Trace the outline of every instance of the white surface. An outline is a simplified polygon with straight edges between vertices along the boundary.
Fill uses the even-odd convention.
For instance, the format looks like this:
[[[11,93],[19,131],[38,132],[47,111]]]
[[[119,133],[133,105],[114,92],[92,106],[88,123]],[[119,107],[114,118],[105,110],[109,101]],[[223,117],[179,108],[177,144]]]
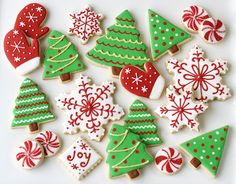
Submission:
[[[236,4],[234,0],[229,0],[225,1],[219,0],[139,0],[69,0],[66,1],[52,0],[45,1],[41,0],[36,2],[43,4],[47,8],[49,15],[46,24],[52,29],[56,29],[64,33],[66,33],[70,24],[68,13],[82,9],[86,3],[91,4],[97,12],[104,14],[103,28],[107,27],[114,23],[114,18],[125,9],[129,9],[133,14],[146,44],[150,46],[149,39],[147,9],[151,8],[178,25],[184,27],[181,23],[181,11],[189,5],[196,3],[207,9],[213,17],[222,19],[229,30],[226,39],[221,43],[217,45],[210,45],[202,41],[199,35],[193,35],[193,40],[183,45],[181,51],[176,57],[181,59],[186,57],[190,48],[196,43],[203,47],[206,52],[208,57],[212,59],[219,58],[228,59],[230,71],[225,76],[224,81],[232,90],[233,97],[224,102],[212,102],[207,112],[201,115],[199,119],[201,123],[200,128],[201,132],[206,132],[222,126],[226,123],[230,124],[231,128],[229,139],[218,175],[217,179],[214,179],[201,169],[197,171],[191,168],[188,164],[189,158],[185,157],[186,162],[183,168],[177,175],[171,176],[167,176],[160,173],[153,163],[141,170],[142,175],[133,182],[140,184],[145,182],[150,184],[155,183],[177,183],[208,184],[215,183],[236,184],[235,167],[236,161],[235,157],[236,149],[235,141],[236,113],[236,100],[235,96],[236,88],[236,56],[235,47],[236,35],[235,37],[236,25],[235,10]],[[18,167],[14,161],[14,153],[16,148],[24,139],[34,137],[27,132],[27,128],[13,130],[10,128],[15,97],[17,96],[19,87],[23,79],[13,68],[8,62],[3,50],[3,40],[4,36],[13,26],[18,12],[27,4],[34,1],[18,0],[0,0],[0,40],[1,44],[0,51],[1,60],[0,65],[0,75],[1,91],[0,110],[1,114],[0,119],[1,124],[0,129],[1,144],[0,153],[0,183],[8,184],[19,183],[29,184],[68,183],[77,183],[76,179],[66,170],[58,160],[57,156],[46,159],[42,166],[31,171],[24,170]],[[60,93],[74,88],[74,83],[61,84],[60,79],[45,81],[42,80],[42,67],[31,74],[29,76],[41,86],[41,89],[47,93],[53,106],[53,110],[57,117],[56,121],[42,125],[42,130],[51,130],[57,132],[63,140],[64,144],[62,150],[63,151],[75,141],[78,135],[63,135],[62,131],[63,129],[62,122],[66,120],[65,113],[55,106],[54,97]],[[108,140],[106,136],[101,143],[89,142],[105,157],[100,165],[80,183],[91,184],[97,182],[105,184],[109,183],[114,184],[127,182],[131,181],[126,177],[114,179],[108,179],[108,167],[105,162],[105,158],[106,154],[105,150]],[[191,132],[187,127],[175,134],[170,134],[168,127],[168,120],[164,119],[158,118],[158,123],[160,134],[165,143],[159,147],[153,147],[150,150],[154,156],[161,147],[170,146],[175,146],[184,141],[200,134],[201,133]],[[85,53],[94,46],[96,38],[92,38],[86,46],[81,45],[79,39],[75,36],[70,36],[69,39],[75,43],[79,50],[82,58],[89,68],[82,74],[87,74],[93,78],[96,83],[101,83],[105,80],[111,80],[108,70],[90,63],[85,57]],[[137,98],[122,88],[117,79],[112,79],[117,82],[116,100],[127,112],[129,105]],[[165,68],[164,63],[170,56],[166,55],[159,60],[156,64],[161,74],[167,79],[171,79]],[[157,106],[166,102],[163,94],[161,100],[155,100],[142,99],[150,108],[153,112]],[[41,44],[42,55],[45,48],[47,46],[46,39],[42,39]],[[111,126],[107,125],[107,130]],[[78,76],[78,72],[74,77]]]

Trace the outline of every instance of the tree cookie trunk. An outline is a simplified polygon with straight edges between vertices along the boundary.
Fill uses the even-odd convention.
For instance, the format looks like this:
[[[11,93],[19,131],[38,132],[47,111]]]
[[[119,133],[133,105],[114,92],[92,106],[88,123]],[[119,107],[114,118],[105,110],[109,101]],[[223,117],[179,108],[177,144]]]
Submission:
[[[30,132],[33,133],[38,131],[39,129],[38,124],[36,123],[32,123],[28,125],[29,129]]]
[[[117,67],[113,66],[111,67],[112,73],[114,76],[119,76],[120,72],[121,72],[122,68]]]
[[[139,174],[138,170],[134,170],[130,171],[127,173],[130,178],[133,179],[139,176]]]
[[[177,45],[173,45],[170,49],[169,47],[169,51],[172,53],[170,54],[174,54],[173,55],[179,51],[179,47]]]
[[[61,81],[64,82],[72,80],[71,79],[71,77],[70,73],[63,73],[65,74],[61,74],[60,77]]]
[[[195,168],[197,168],[201,165],[201,161],[195,157],[193,158],[192,159],[190,162]]]

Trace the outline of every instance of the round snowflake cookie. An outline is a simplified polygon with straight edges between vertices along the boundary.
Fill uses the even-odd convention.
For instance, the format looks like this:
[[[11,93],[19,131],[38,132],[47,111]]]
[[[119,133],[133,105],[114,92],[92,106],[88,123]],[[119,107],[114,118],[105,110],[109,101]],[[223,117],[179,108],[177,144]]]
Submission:
[[[209,18],[209,16],[206,10],[199,6],[193,5],[194,6],[189,6],[187,9],[183,10],[182,17],[182,21],[184,25],[187,29],[191,31],[196,32],[199,30],[200,25],[204,20]]]
[[[16,160],[19,166],[25,169],[32,169],[38,166],[43,161],[44,157],[43,149],[39,143],[37,141],[33,140],[25,140],[18,148],[16,154]]]
[[[156,155],[155,158],[155,163],[157,167],[162,173],[169,174],[173,174],[175,173],[182,167],[183,163],[183,159],[181,154],[177,149],[170,147],[166,148],[162,148]]]
[[[39,142],[44,149],[45,158],[46,157],[50,157],[55,155],[59,150],[61,146],[60,140],[58,136],[54,132],[50,131],[43,131],[45,132],[40,132],[36,137],[35,139]]]
[[[226,30],[225,26],[221,20],[212,18],[210,18],[205,20],[201,23],[199,31],[201,36],[207,43],[211,43],[214,44],[219,42],[223,40],[226,34]]]

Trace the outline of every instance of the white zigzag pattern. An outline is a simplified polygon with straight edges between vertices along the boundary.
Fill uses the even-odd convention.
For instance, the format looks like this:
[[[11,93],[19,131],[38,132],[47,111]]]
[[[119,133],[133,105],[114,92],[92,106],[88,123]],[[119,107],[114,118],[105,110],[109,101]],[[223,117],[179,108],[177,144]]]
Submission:
[[[143,126],[133,126],[128,128],[131,129],[139,129],[152,128],[156,128],[156,126],[154,125],[145,125]]]
[[[20,94],[23,94],[29,92],[38,91],[38,89],[36,88],[32,88],[34,89],[22,90],[21,89]]]
[[[16,124],[19,124],[27,122],[34,122],[36,120],[46,119],[52,117],[53,117],[53,115],[49,115],[47,116],[43,116],[36,118],[32,118],[28,120],[22,120],[13,122]]]
[[[158,141],[161,140],[157,137],[153,138],[153,137],[149,138],[143,138],[144,141]]]
[[[15,111],[16,115],[17,114],[28,112],[31,112],[37,110],[47,109],[49,107],[47,105],[43,106],[34,108],[32,108],[21,110]]]
[[[129,115],[127,116],[133,118],[140,117],[150,117],[152,115],[150,114],[139,114],[135,115]]]
[[[140,103],[141,104],[133,104],[133,106],[144,106],[144,105]]]
[[[44,96],[40,97],[36,97],[31,99],[25,100],[21,100],[17,101],[17,104],[24,103],[31,102],[39,100],[43,100],[44,98]]]

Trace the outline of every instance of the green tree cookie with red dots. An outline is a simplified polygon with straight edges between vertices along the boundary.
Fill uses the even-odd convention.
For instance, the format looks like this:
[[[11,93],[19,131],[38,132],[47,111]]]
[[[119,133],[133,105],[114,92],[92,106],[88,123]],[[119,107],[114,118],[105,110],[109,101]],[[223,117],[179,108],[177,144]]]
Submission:
[[[60,76],[60,77],[63,82],[68,81],[71,79],[70,73],[85,69],[85,65],[80,61],[79,55],[74,45],[70,42],[68,40],[65,35],[64,35],[60,32],[56,31],[52,31],[49,36],[48,39],[48,47],[46,50],[44,62],[44,67],[43,78],[45,79],[49,79],[54,78]]]
[[[139,169],[145,167],[145,166],[153,161],[153,157],[145,150],[146,147],[144,143],[140,142],[139,136],[131,132],[123,126],[115,124],[113,124],[109,133],[108,137],[110,141],[107,147],[108,156],[106,162],[108,163],[111,177],[119,176],[124,174],[128,174],[128,175],[131,179],[139,176],[138,168]]]
[[[167,52],[168,52],[172,55],[173,55],[179,51],[178,45],[179,45],[191,38],[191,35],[186,32],[178,27],[174,25],[164,18],[153,11],[149,9],[149,28],[151,43],[152,56],[153,60],[156,60]]]
[[[192,139],[181,144],[181,148],[194,158],[189,162],[196,168],[197,168],[201,165],[203,165],[212,175],[216,176],[220,162],[224,149],[225,142],[228,134],[229,125],[222,127]]]

